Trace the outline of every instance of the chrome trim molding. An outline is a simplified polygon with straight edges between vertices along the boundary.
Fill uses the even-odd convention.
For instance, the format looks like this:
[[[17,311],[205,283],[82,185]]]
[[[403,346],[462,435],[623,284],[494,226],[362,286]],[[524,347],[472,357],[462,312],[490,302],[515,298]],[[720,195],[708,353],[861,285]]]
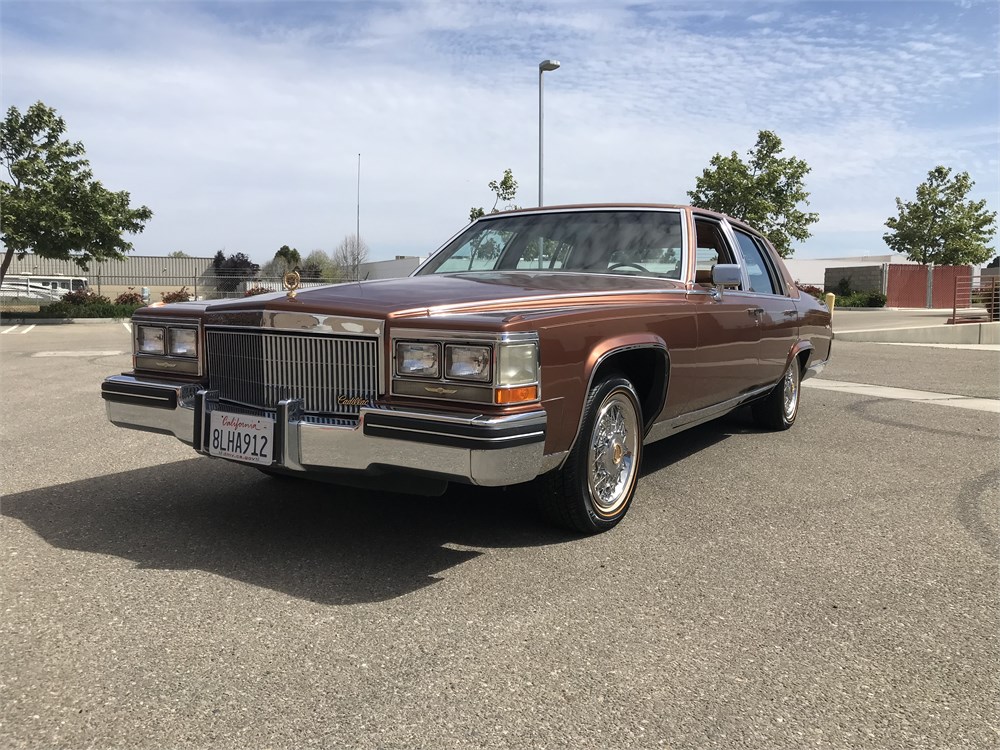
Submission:
[[[484,486],[502,486],[528,481],[553,467],[553,457],[544,457],[544,435],[547,417],[544,409],[502,417],[444,415],[421,411],[384,408],[362,408],[357,422],[351,425],[311,422],[303,412],[301,400],[287,399],[279,402],[275,411],[276,467],[295,472],[334,470],[364,471],[384,467],[427,473]],[[118,426],[173,435],[205,454],[204,440],[212,411],[228,407],[217,399],[218,393],[193,386],[140,381],[131,376],[116,376],[108,379],[122,389],[131,384],[138,390],[161,389],[177,393],[177,406],[173,410],[106,400],[108,419]],[[364,424],[369,415],[389,416],[398,421],[412,419],[415,424],[431,422],[442,426],[439,430],[408,428],[405,423],[391,427],[407,433],[405,438],[365,435]],[[440,436],[471,445],[441,444]],[[417,440],[421,432],[437,443]]]
[[[648,444],[655,442],[678,432],[691,428],[720,417],[750,401],[771,391],[775,386],[771,384],[740,395],[726,401],[698,410],[682,414],[674,418],[656,423],[652,426],[643,443]]]

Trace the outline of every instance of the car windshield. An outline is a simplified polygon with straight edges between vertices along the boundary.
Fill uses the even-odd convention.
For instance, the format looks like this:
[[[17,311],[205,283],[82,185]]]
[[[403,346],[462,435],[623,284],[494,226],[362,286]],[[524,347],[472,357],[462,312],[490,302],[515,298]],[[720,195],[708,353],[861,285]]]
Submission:
[[[682,223],[679,211],[647,210],[609,210],[605,211],[569,211],[484,218],[474,224],[440,251],[419,271],[417,275],[502,271],[558,271],[648,276],[679,280],[682,260]]]

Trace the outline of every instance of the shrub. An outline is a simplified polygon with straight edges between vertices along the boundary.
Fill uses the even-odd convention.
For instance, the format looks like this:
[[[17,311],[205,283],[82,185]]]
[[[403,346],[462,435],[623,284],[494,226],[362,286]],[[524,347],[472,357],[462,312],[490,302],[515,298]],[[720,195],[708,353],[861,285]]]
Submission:
[[[68,292],[62,296],[61,301],[73,306],[98,305],[107,305],[112,303],[107,297],[98,294],[90,288],[84,288]]]
[[[143,305],[143,300],[141,294],[135,291],[134,287],[129,287],[127,291],[119,295],[114,302],[115,305]]]
[[[846,307],[885,307],[886,303],[886,295],[877,291],[867,291],[865,292],[856,292],[843,296],[838,296],[836,299],[837,306]]]
[[[274,291],[265,287],[259,286],[253,286],[255,287],[248,288],[244,294],[244,297],[248,297],[263,294],[270,293]]]
[[[187,291],[187,287],[183,286],[180,290],[173,292],[161,292],[161,298],[163,303],[185,302],[191,300],[191,294]]]
[[[112,318],[116,319],[129,318],[142,304],[135,305],[129,304],[96,303],[83,305],[58,301],[40,308],[37,313],[26,313],[17,316],[27,319],[36,318],[46,319],[57,318]]]
[[[804,284],[797,282],[795,282],[797,288],[801,291],[809,294],[819,300],[823,301],[825,293],[823,289],[814,285]]]

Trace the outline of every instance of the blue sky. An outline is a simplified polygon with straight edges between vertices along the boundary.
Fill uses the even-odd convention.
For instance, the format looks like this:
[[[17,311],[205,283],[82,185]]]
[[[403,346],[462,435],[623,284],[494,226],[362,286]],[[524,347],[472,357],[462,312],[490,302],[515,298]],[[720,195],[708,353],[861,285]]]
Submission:
[[[156,215],[135,241],[135,254],[242,252],[263,263],[282,245],[330,251],[356,228],[358,153],[361,153],[360,224],[374,259],[428,253],[463,226],[472,205],[493,205],[487,183],[510,167],[519,183],[518,204],[537,202],[538,62],[557,58],[563,67],[545,75],[545,203],[621,201],[682,202],[713,154],[748,151],[762,128],[777,132],[789,153],[809,162],[810,209],[821,216],[811,239],[796,246],[796,258],[889,253],[881,239],[896,196],[908,199],[935,164],[969,172],[992,211],[1000,206],[1000,2],[501,2],[415,0],[408,2],[67,2],[1,0],[2,109],[43,101],[64,116],[72,139],[83,141],[96,175],[111,189],[127,189]]]

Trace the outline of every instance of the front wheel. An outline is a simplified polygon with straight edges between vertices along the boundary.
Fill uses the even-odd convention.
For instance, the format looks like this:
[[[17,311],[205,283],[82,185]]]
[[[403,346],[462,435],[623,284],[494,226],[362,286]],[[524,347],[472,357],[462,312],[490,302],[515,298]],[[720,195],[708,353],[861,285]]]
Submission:
[[[540,489],[541,506],[555,522],[572,530],[589,534],[605,531],[619,523],[628,511],[636,489],[642,452],[643,425],[638,397],[632,384],[622,376],[612,376],[592,387],[585,406],[581,432],[563,467],[543,477]]]
[[[774,430],[785,430],[791,427],[795,421],[799,405],[801,378],[800,365],[797,357],[793,357],[788,366],[781,380],[766,398],[753,404],[751,409],[754,420],[759,426]]]

